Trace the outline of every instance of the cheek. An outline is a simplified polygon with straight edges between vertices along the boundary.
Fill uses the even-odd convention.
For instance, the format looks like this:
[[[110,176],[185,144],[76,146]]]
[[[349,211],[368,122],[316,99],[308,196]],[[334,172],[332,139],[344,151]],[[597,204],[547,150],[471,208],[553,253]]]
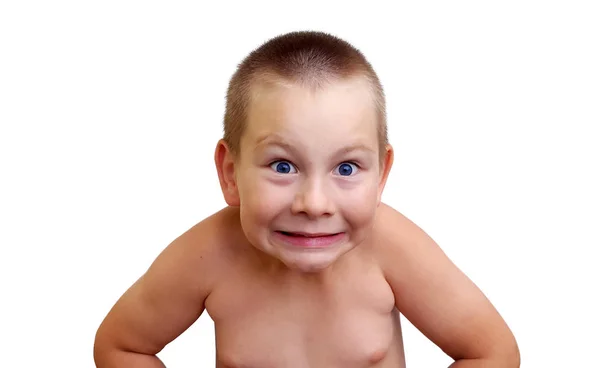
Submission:
[[[351,191],[344,193],[344,195],[340,197],[341,202],[341,206],[344,210],[345,216],[349,222],[353,223],[355,227],[369,226],[373,220],[377,207],[378,190],[377,185],[370,182],[366,182],[362,185],[358,186]]]
[[[253,216],[252,222],[257,223],[264,223],[271,220],[280,213],[287,203],[289,196],[289,188],[278,186],[272,183],[256,174],[249,172],[242,180],[243,185],[239,185],[241,209],[245,216]]]

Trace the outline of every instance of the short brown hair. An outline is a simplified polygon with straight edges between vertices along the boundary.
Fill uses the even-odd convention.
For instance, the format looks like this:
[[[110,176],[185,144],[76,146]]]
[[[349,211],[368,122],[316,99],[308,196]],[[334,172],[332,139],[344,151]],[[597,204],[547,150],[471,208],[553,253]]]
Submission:
[[[387,133],[385,98],[382,86],[373,68],[360,51],[344,40],[326,33],[311,31],[303,31],[284,34],[271,39],[253,51],[240,63],[229,84],[226,97],[226,107],[224,119],[224,139],[233,153],[238,154],[240,142],[246,124],[248,108],[251,100],[251,90],[253,83],[266,78],[280,79],[313,89],[323,88],[330,81],[359,76],[366,78],[372,87],[377,114],[380,151],[385,152],[385,146],[388,142]]]

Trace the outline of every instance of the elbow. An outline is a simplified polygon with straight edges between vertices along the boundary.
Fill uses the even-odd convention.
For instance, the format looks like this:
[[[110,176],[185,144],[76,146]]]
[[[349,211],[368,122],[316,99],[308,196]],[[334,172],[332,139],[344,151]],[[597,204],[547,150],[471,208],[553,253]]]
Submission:
[[[507,367],[510,367],[519,368],[521,364],[521,358],[520,351],[518,346],[515,342],[510,349],[507,350],[506,357]]]
[[[511,333],[507,343],[506,344],[506,348],[504,349],[505,353],[506,367],[512,367],[519,368],[521,363],[521,356],[519,347],[515,337],[512,333]]]
[[[149,351],[144,351],[140,349],[132,349],[130,344],[123,343],[122,338],[118,338],[115,331],[100,327],[95,336],[93,348],[93,358],[96,368],[134,367],[163,368],[166,367],[155,354]]]
[[[496,335],[496,338],[490,340],[488,346],[488,354],[489,360],[495,362],[491,366],[495,367],[510,368],[519,368],[521,364],[521,353],[516,338],[510,329],[507,327],[499,331],[502,331]]]
[[[96,333],[93,346],[93,356],[94,362],[96,367],[102,367],[106,366],[106,357],[111,348],[106,347],[108,346],[106,339],[101,328]]]
[[[93,357],[96,367],[110,367],[114,366],[112,361],[119,350],[114,340],[109,332],[102,324],[97,331],[95,335],[93,346]]]
[[[513,368],[519,368],[521,364],[521,357],[520,350],[517,343],[513,338],[510,342],[502,345],[502,348],[497,349],[491,360],[498,363],[493,365],[494,367]]]
[[[461,363],[456,365],[456,367],[469,367],[473,366],[491,368],[520,368],[521,362],[521,356],[519,347],[514,338],[502,340],[497,340],[494,342],[489,341],[489,348],[484,352],[482,351],[478,354],[463,355],[455,359]]]

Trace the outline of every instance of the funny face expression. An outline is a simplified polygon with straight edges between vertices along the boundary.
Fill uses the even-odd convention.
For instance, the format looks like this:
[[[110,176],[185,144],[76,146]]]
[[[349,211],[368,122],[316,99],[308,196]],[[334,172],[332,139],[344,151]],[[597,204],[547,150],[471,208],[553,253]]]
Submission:
[[[247,125],[241,140],[238,157],[232,157],[224,142],[219,143],[216,157],[224,192],[228,204],[240,207],[242,228],[249,242],[259,250],[277,259],[290,268],[306,272],[316,272],[328,267],[344,254],[360,244],[368,236],[392,160],[392,152],[389,146],[386,157],[380,157],[376,113],[368,84],[361,77],[348,80],[335,82],[320,90],[314,91],[295,85],[282,83],[256,86],[248,116]]]

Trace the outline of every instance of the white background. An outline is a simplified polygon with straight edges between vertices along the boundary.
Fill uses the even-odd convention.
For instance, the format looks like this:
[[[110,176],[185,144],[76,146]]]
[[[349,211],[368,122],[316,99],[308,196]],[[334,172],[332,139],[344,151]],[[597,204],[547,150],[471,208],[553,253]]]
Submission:
[[[347,3],[327,1],[228,3],[129,1],[4,1],[0,6],[0,309],[0,365],[8,367],[93,367],[92,348],[95,330],[118,297],[144,272],[160,251],[182,232],[224,205],[212,159],[214,146],[221,135],[225,91],[232,72],[245,55],[268,38],[292,30],[313,29],[327,31],[347,39],[366,54],[381,78],[388,98],[390,136],[397,158],[383,199],[424,228],[488,296],[511,326],[520,344],[523,367],[599,367],[598,248],[600,244],[600,144],[600,14],[596,1],[443,1]],[[213,324],[207,314],[159,354],[168,367],[214,367]],[[443,353],[404,320],[408,367],[443,367],[451,363]]]

